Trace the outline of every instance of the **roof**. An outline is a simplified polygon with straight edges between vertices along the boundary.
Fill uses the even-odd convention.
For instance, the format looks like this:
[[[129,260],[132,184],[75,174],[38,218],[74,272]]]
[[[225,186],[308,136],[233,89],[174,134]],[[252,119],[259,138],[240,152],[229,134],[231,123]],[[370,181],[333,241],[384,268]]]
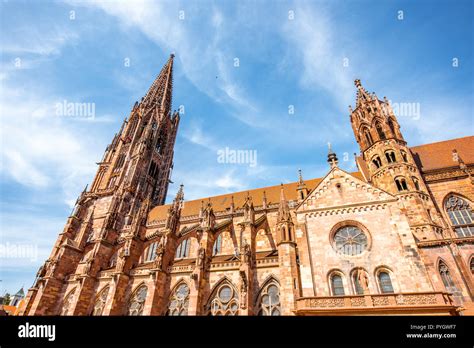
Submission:
[[[14,296],[24,297],[25,293],[24,294],[23,286]]]
[[[262,206],[265,194],[268,205],[279,203],[280,199],[280,193],[281,185],[271,186],[215,196],[202,198],[194,200],[185,201],[181,212],[181,216],[185,216],[198,215],[202,204],[201,202],[206,203],[211,200],[213,210],[217,212],[229,209],[233,198],[234,202],[234,208],[239,210],[244,204],[248,193],[252,200],[254,206]],[[171,204],[154,207],[148,215],[148,221],[160,220],[166,218],[168,209]],[[287,200],[297,200],[297,190],[298,182],[283,184],[284,193]],[[314,189],[322,180],[322,178],[316,178],[304,181],[308,190]],[[354,172],[350,174],[357,178],[365,181],[360,172]]]
[[[474,136],[470,136],[461,138],[438,142],[412,147],[410,148],[416,163],[422,171],[426,172],[427,171],[451,167],[458,166],[458,162],[454,160],[452,151],[456,149],[460,158],[464,161],[465,164],[474,164]]]

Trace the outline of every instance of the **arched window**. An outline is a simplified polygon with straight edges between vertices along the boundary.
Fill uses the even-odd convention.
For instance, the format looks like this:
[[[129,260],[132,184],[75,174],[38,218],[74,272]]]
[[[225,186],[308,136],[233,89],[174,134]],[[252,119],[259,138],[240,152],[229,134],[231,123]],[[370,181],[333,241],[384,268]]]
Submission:
[[[402,150],[400,152],[404,162],[408,162],[408,157],[406,152]]]
[[[388,163],[392,163],[396,162],[396,159],[394,151],[389,151],[385,152],[385,155]]]
[[[470,263],[470,270],[473,275],[474,275],[474,255],[472,258],[471,256]]]
[[[158,244],[158,242],[153,242],[146,248],[143,257],[143,262],[145,262],[145,263],[153,261],[156,257],[156,252]]]
[[[178,286],[177,286],[170,297],[168,308],[168,315],[173,316],[183,316],[188,315],[189,297],[190,291],[188,286],[186,283],[182,283]]]
[[[141,285],[133,294],[129,302],[127,313],[127,315],[134,316],[138,316],[142,315],[145,301],[146,300],[147,292],[147,288],[145,285]]]
[[[367,142],[368,146],[371,146],[373,144],[373,140],[371,135],[368,129],[364,129],[363,132]]]
[[[239,305],[238,295],[234,287],[227,282],[225,282],[216,288],[211,296],[207,306],[209,315],[218,316],[231,316],[238,315]]]
[[[331,292],[333,296],[344,296],[345,294],[342,276],[337,273],[333,273],[330,278],[331,286]]]
[[[213,250],[212,255],[214,256],[221,253],[222,243],[222,232],[221,235],[220,233],[215,241],[213,246]]]
[[[446,200],[445,207],[446,211],[450,219],[453,226],[458,237],[463,237],[474,236],[474,213],[467,201],[458,196],[452,195]]]
[[[265,286],[262,290],[259,297],[259,310],[258,315],[269,316],[277,316],[281,315],[280,300],[280,292],[278,283],[272,281]]]
[[[378,273],[378,280],[381,293],[392,293],[394,292],[391,280],[389,273],[385,271],[382,271]]]
[[[395,181],[398,191],[407,191],[408,189],[406,181],[404,178],[396,178]]]
[[[381,167],[382,165],[382,164],[381,160],[379,156],[375,156],[372,160],[373,164],[375,165],[377,169]]]
[[[439,264],[439,273],[441,277],[443,283],[447,291],[453,293],[457,291],[457,288],[451,276],[449,269],[446,264],[442,261],[440,261]]]
[[[391,131],[394,137],[395,135],[396,137],[396,133],[394,124],[392,119],[390,117],[388,120],[388,124]]]
[[[385,140],[386,138],[385,134],[380,123],[376,123],[376,127],[377,133],[378,135],[380,140]]]
[[[412,177],[412,180],[414,184],[416,190],[419,191],[420,189],[420,187],[418,179],[416,177]]]
[[[74,299],[74,295],[76,290],[74,287],[74,289],[70,291],[68,295],[64,298],[62,306],[60,313],[61,316],[65,316],[68,315],[70,308],[72,305]]]
[[[189,253],[191,241],[190,238],[187,238],[182,241],[177,248],[175,258],[185,258],[189,257]]]
[[[93,311],[92,314],[94,316],[101,316],[105,307],[106,301],[108,295],[109,289],[108,285],[106,288],[102,290],[96,298]]]

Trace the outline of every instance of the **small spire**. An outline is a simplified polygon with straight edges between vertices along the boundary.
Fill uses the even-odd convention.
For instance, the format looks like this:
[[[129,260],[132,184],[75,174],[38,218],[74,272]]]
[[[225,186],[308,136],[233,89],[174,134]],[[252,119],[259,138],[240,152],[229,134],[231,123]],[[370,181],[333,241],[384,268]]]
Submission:
[[[286,221],[291,218],[288,203],[285,197],[284,191],[284,187],[283,183],[281,183],[280,196],[280,200],[278,214],[278,221]]]
[[[263,194],[263,204],[262,202],[263,209],[267,209],[267,201],[266,192],[264,189]]]
[[[330,163],[331,168],[337,167],[338,163],[338,161],[336,153],[332,151],[331,144],[332,143],[328,142],[328,163]]]

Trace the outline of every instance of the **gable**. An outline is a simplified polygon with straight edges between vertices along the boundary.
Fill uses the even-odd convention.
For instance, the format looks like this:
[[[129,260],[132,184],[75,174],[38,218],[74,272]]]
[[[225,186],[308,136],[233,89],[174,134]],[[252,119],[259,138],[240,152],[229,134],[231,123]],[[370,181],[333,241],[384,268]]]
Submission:
[[[308,195],[304,201],[297,207],[296,211],[299,212],[309,210],[342,207],[347,207],[370,204],[380,202],[395,201],[398,199],[389,193],[373,186],[368,183],[357,178],[339,168],[334,167],[323,179]]]

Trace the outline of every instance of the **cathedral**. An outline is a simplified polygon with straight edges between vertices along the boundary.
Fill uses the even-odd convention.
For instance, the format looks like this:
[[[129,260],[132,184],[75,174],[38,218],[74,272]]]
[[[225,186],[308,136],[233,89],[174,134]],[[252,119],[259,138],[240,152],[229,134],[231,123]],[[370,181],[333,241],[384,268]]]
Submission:
[[[389,102],[369,92],[356,80],[356,105],[350,109],[350,121],[361,153],[356,157],[358,172],[347,172],[338,167],[337,155],[330,150],[328,156],[328,172],[321,178],[305,179],[300,171],[295,182],[187,201],[183,184],[176,193],[171,204],[165,204],[173,163],[174,145],[180,120],[179,112],[172,112],[173,56],[172,54],[144,97],[134,105],[129,116],[106,149],[93,181],[80,195],[48,258],[38,272],[34,284],[28,291],[21,315],[154,315],[345,315],[468,315],[474,313],[474,136],[411,147],[405,142],[396,116]]]

